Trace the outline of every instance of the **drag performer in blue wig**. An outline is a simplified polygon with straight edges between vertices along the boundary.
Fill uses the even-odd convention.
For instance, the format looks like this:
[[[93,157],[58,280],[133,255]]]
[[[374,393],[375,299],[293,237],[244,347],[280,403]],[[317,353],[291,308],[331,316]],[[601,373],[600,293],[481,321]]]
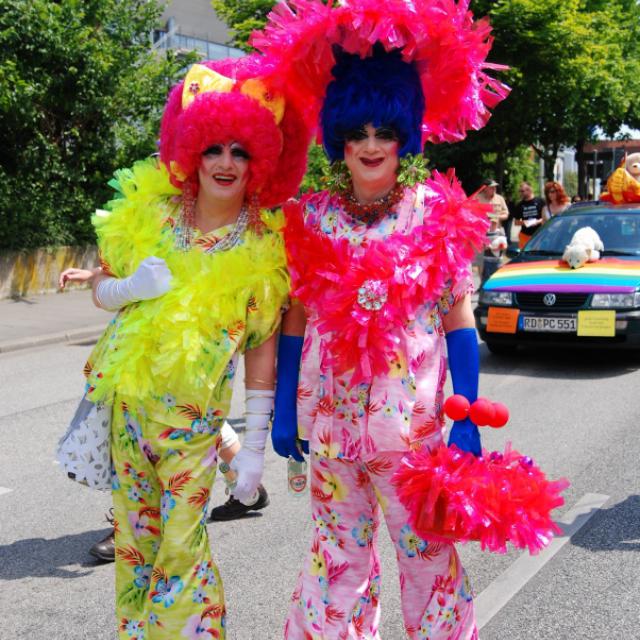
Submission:
[[[375,128],[384,127],[393,131],[400,142],[397,156],[402,157],[408,154],[418,155],[422,152],[421,132],[420,128],[425,106],[419,75],[414,65],[404,62],[399,51],[386,53],[381,45],[375,45],[372,56],[363,59],[356,55],[337,52],[338,60],[332,71],[335,81],[328,85],[321,113],[321,122],[324,148],[331,162],[344,159],[344,144],[347,137],[366,123],[371,123]]]
[[[380,571],[376,537],[383,518],[396,548],[406,634],[411,638],[471,640],[477,637],[471,589],[454,546],[421,538],[410,525],[410,514],[397,497],[391,478],[408,452],[421,447],[439,447],[443,442],[443,388],[446,377],[445,341],[448,345],[455,390],[475,401],[478,379],[478,351],[469,294],[472,288],[470,261],[484,242],[486,214],[479,202],[469,201],[453,175],[428,177],[420,154],[425,140],[456,140],[469,128],[479,128],[489,115],[484,103],[494,82],[479,71],[488,34],[483,25],[461,19],[456,3],[346,1],[332,7],[310,0],[279,4],[265,32],[254,36],[253,45],[275,59],[286,84],[296,87],[305,112],[318,115],[324,147],[331,163],[330,190],[307,195],[284,207],[287,220],[285,235],[294,304],[283,320],[278,357],[278,377],[272,439],[277,453],[301,460],[303,450],[310,453],[313,538],[295,589],[285,629],[285,639],[378,639]],[[455,425],[451,438],[459,447],[477,454],[481,447],[476,427],[465,421]],[[445,67],[455,82],[443,77]]]

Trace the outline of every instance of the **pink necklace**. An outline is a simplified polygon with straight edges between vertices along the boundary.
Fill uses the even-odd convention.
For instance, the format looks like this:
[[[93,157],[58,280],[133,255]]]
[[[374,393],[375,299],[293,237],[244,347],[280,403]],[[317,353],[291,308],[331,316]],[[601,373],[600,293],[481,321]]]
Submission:
[[[403,186],[397,182],[391,191],[384,196],[368,204],[362,204],[355,198],[352,185],[346,190],[340,193],[340,199],[342,207],[356,222],[362,223],[368,226],[374,223],[384,216],[392,212],[403,197]]]

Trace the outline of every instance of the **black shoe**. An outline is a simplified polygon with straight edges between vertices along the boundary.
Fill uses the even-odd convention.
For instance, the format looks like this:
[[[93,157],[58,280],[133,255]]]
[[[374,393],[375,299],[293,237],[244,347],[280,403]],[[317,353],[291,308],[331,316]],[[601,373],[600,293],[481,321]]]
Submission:
[[[103,539],[96,543],[90,548],[89,553],[96,558],[104,562],[115,562],[115,529],[112,529],[108,535]],[[113,513],[113,509],[111,509],[109,514],[106,518],[108,523],[112,525],[114,524]]]
[[[89,553],[96,558],[104,562],[115,562],[115,546],[114,531],[112,530],[104,539],[96,543],[90,548]]]
[[[212,509],[209,519],[211,521],[226,521],[240,518],[252,511],[257,511],[266,507],[270,503],[269,498],[265,488],[259,484],[258,489],[259,496],[256,503],[250,506],[245,505],[231,495],[226,503]]]

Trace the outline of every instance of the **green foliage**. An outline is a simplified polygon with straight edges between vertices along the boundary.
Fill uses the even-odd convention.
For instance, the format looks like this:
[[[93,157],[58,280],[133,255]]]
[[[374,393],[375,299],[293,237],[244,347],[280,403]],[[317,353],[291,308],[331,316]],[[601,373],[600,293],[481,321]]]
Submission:
[[[471,5],[476,16],[489,15],[495,39],[491,59],[510,66],[509,71],[498,73],[513,89],[509,98],[497,107],[487,127],[455,145],[427,145],[425,152],[439,170],[455,166],[467,189],[475,189],[485,175],[494,175],[509,194],[523,178],[533,180],[537,175],[537,164],[530,154],[531,146],[544,161],[546,177],[550,178],[559,149],[563,146],[574,146],[592,138],[598,129],[611,136],[625,123],[633,127],[640,126],[640,76],[636,70],[640,39],[640,5],[634,0],[476,0]],[[251,30],[262,27],[274,0],[211,0],[216,12],[232,29],[234,45],[249,50],[247,43]],[[312,155],[306,186],[317,183],[321,174],[316,172],[317,157]]]
[[[471,6],[476,15],[489,15],[495,39],[490,60],[509,65],[510,70],[498,74],[512,89],[510,96],[496,108],[487,126],[482,131],[470,133],[465,141],[452,145],[428,145],[426,152],[439,170],[454,165],[467,190],[474,191],[484,176],[491,175],[501,184],[506,195],[516,197],[517,184],[523,180],[537,182],[538,169],[530,151],[532,147],[544,161],[546,178],[550,180],[559,149],[593,138],[598,127],[611,136],[624,123],[634,126],[640,118],[640,75],[636,71],[640,24],[640,9],[634,0],[475,0]]]
[[[494,30],[495,42],[491,57],[512,67],[503,75],[512,88],[511,96],[498,107],[487,131],[494,135],[503,149],[514,148],[521,144],[532,144],[545,163],[545,175],[550,180],[559,148],[592,138],[597,127],[612,136],[624,122],[632,122],[636,117],[640,80],[633,62],[638,52],[640,21],[640,7],[632,0],[503,0],[476,0],[473,7],[477,14],[489,14]]]
[[[578,178],[577,173],[573,172],[565,172],[563,182],[563,186],[567,194],[571,197],[578,193]]]
[[[502,193],[504,197],[512,202],[516,202],[520,200],[520,196],[518,192],[519,185],[523,182],[527,182],[533,185],[535,192],[539,174],[539,162],[531,147],[521,146],[511,152],[505,157],[504,168],[502,179],[503,188]]]
[[[0,160],[0,248],[13,249],[91,242],[94,238],[89,219],[92,210],[108,198],[107,182],[114,170],[154,151],[160,115],[167,91],[185,62],[168,54],[162,56],[150,50],[149,36],[162,10],[155,0],[3,0],[0,15],[0,146],[3,150]]]
[[[322,146],[317,144],[312,144],[309,149],[307,164],[307,171],[300,188],[301,192],[322,190],[328,188],[329,163],[325,154]]]
[[[252,50],[248,43],[252,31],[262,28],[266,22],[267,16],[275,4],[275,0],[212,0],[211,4],[220,18],[229,26],[232,36],[229,44],[246,51]]]
[[[493,177],[501,186],[501,192],[507,199],[518,200],[518,186],[523,180],[536,185],[539,172],[537,159],[531,146],[523,145],[499,153],[491,150],[491,142],[487,140],[481,132],[471,133],[465,141],[455,144],[426,145],[426,152],[431,160],[429,166],[442,172],[446,171],[449,167],[455,167],[456,173],[467,193],[473,193],[479,188],[483,179]]]

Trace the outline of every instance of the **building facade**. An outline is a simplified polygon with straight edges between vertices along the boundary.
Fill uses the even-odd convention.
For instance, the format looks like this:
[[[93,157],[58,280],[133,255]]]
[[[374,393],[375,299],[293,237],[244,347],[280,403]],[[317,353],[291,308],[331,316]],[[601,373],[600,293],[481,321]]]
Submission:
[[[228,28],[217,16],[209,0],[173,0],[168,2],[162,16],[161,25],[153,32],[153,47],[159,49],[171,49],[179,51],[195,51],[199,53],[202,59],[219,59],[229,57],[238,57],[244,54],[240,49],[228,46],[230,36]]]

